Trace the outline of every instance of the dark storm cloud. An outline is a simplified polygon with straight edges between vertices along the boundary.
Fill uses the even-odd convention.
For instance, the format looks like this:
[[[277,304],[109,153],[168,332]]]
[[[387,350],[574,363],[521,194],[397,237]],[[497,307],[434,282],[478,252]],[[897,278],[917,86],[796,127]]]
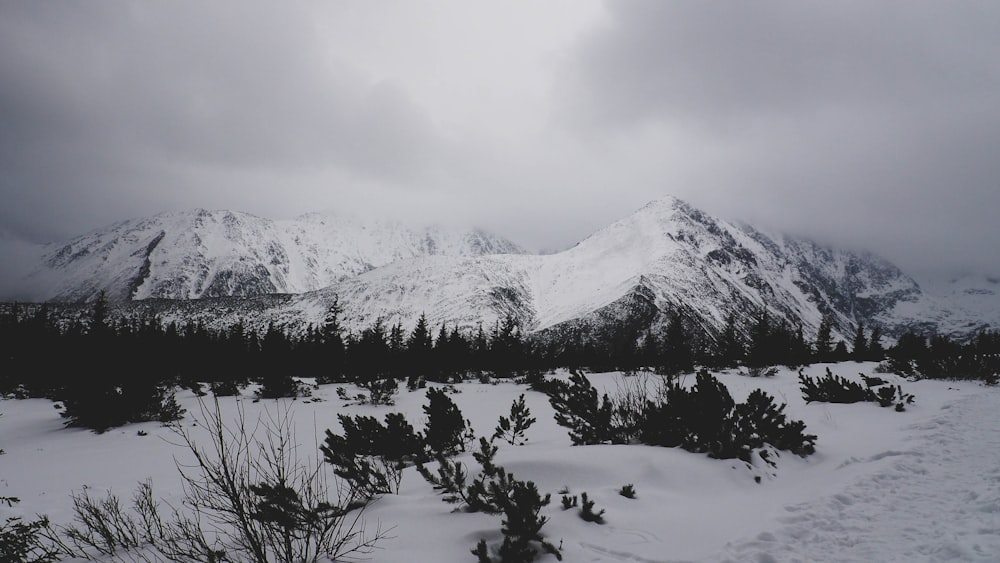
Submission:
[[[0,17],[0,172],[5,203],[0,217],[9,232],[37,239],[51,233],[56,216],[87,215],[93,228],[95,207],[111,208],[101,220],[116,220],[137,201],[171,200],[162,191],[219,190],[190,172],[193,168],[290,172],[336,166],[350,174],[399,182],[418,177],[432,159],[436,138],[428,117],[393,82],[373,81],[325,48],[308,12],[289,4],[245,2],[86,3],[24,2],[4,3]],[[50,219],[39,224],[40,213]]]
[[[608,2],[609,20],[582,43],[575,64],[558,91],[570,101],[562,120],[587,133],[627,135],[649,127],[683,132],[691,150],[704,154],[699,168],[677,177],[687,185],[664,187],[712,210],[881,252],[911,268],[983,268],[1000,272],[1000,231],[993,216],[1000,207],[1000,41],[1000,6],[994,2],[778,2],[755,3],[671,2]]]

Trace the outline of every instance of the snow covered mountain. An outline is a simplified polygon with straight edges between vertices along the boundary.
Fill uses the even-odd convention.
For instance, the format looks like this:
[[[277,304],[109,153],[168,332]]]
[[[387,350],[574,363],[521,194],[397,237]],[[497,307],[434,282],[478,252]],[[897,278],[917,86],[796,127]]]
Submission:
[[[56,282],[47,296],[62,300],[86,300],[105,288],[121,302],[122,313],[156,312],[167,320],[197,320],[219,328],[239,321],[262,330],[272,320],[294,329],[321,322],[331,303],[340,301],[345,327],[356,332],[379,321],[411,328],[423,313],[433,325],[489,326],[510,314],[519,319],[524,330],[553,335],[607,336],[616,332],[662,326],[673,312],[681,311],[691,327],[710,335],[718,333],[731,315],[746,329],[764,309],[776,321],[800,327],[811,339],[825,314],[832,318],[837,335],[848,340],[858,323],[880,325],[888,337],[911,328],[959,335],[988,326],[1000,327],[1000,288],[990,280],[952,284],[944,296],[933,296],[895,266],[874,255],[828,248],[806,240],[764,233],[749,226],[716,219],[675,198],[667,197],[651,203],[560,253],[528,256],[511,243],[478,231],[413,230],[394,223],[366,223],[316,213],[283,222],[228,212],[175,213],[121,223],[49,249],[43,267],[33,274],[39,285]]]
[[[392,221],[368,222],[332,214],[310,213],[293,220],[275,221],[237,212],[195,210],[126,221],[45,248],[38,267],[28,276],[40,299],[59,301],[87,301],[104,289],[112,300],[134,300],[154,298],[182,299],[306,292],[327,286],[337,281],[404,258],[429,255],[472,256],[486,254],[523,252],[517,245],[479,230],[463,231],[438,228],[414,229]]]
[[[719,331],[731,313],[745,326],[764,308],[777,320],[786,320],[794,326],[801,321],[804,332],[814,334],[825,311],[832,315],[841,335],[848,336],[857,322],[878,322],[893,330],[899,327],[891,313],[900,304],[918,299],[922,294],[918,285],[893,265],[875,256],[828,249],[807,241],[766,235],[750,227],[717,220],[679,200],[669,197],[652,202],[637,212],[601,230],[564,252],[542,256],[509,255],[468,258],[438,257],[402,261],[345,280],[286,305],[289,313],[298,307],[303,318],[318,322],[323,309],[335,296],[339,298],[349,327],[368,327],[378,318],[411,326],[422,312],[434,323],[448,322],[470,327],[482,321],[486,326],[511,313],[530,331],[584,329],[623,323],[659,324],[673,311],[682,311],[689,320],[710,334]]]

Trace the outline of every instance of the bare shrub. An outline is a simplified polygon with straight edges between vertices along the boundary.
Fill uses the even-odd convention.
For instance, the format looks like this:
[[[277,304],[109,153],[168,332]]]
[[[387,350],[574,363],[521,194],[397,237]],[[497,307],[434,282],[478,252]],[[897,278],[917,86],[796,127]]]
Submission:
[[[333,483],[316,457],[301,457],[289,408],[267,411],[251,424],[240,407],[234,425],[224,423],[217,400],[212,408],[201,402],[195,420],[207,433],[208,442],[196,440],[192,432],[178,425],[173,427],[179,445],[186,449],[194,461],[176,463],[182,478],[183,496],[179,506],[170,506],[165,518],[148,482],[140,484],[127,510],[112,493],[101,501],[85,493],[73,496],[76,524],[48,530],[48,538],[68,557],[117,561],[238,562],[311,562],[367,553],[386,535],[380,528],[366,536],[363,517],[366,501],[355,496],[339,479]]]

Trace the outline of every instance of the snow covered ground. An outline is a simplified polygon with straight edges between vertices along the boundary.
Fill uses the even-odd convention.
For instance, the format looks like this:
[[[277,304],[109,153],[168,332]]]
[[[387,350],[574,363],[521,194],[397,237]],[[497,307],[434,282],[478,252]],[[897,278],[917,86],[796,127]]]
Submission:
[[[500,441],[497,461],[521,480],[534,480],[542,493],[552,493],[552,503],[542,511],[550,520],[542,530],[548,540],[562,549],[565,561],[641,562],[656,561],[1000,561],[1000,390],[968,382],[901,381],[904,391],[915,394],[917,402],[902,413],[872,404],[804,404],[794,372],[784,369],[774,378],[749,378],[726,372],[719,376],[738,401],[759,387],[788,404],[787,415],[805,421],[809,432],[818,435],[816,454],[805,459],[783,452],[775,468],[749,467],[735,460],[715,460],[683,450],[634,445],[572,446],[565,430],[555,424],[546,396],[512,383],[458,385],[453,398],[480,434],[491,435],[498,418],[522,392],[537,423],[527,431],[528,444],[514,447]],[[70,492],[85,490],[98,497],[109,489],[128,499],[138,482],[151,477],[157,495],[177,501],[181,484],[173,462],[185,454],[169,430],[154,423],[133,425],[101,434],[65,428],[51,402],[42,400],[1,400],[0,405],[0,496],[20,496],[21,504],[0,510],[0,516],[46,514],[58,524],[70,520]],[[381,563],[475,561],[470,551],[480,539],[500,541],[500,516],[456,512],[412,469],[407,469],[398,495],[383,496],[369,509],[368,522],[392,531],[370,558]],[[314,452],[325,428],[338,428],[337,413],[368,414],[381,418],[386,412],[401,411],[419,429],[423,422],[424,393],[401,390],[395,407],[344,406],[332,384],[316,391],[318,401],[298,399],[292,406],[303,452]],[[562,511],[557,492],[566,487],[573,494],[587,493],[605,513],[603,525],[582,521],[574,510]],[[873,364],[846,363],[832,366],[834,373],[848,377],[872,373]],[[278,401],[254,402],[247,396],[239,400],[252,420],[265,409],[276,410]],[[591,374],[594,384],[613,393],[622,380],[622,374]],[[186,391],[179,397],[189,413],[198,409],[194,395]],[[617,493],[624,484],[633,484],[638,498],[626,499]],[[236,398],[223,399],[224,416],[235,416]],[[807,367],[808,375],[822,375],[825,365]],[[459,458],[478,471],[469,453]]]

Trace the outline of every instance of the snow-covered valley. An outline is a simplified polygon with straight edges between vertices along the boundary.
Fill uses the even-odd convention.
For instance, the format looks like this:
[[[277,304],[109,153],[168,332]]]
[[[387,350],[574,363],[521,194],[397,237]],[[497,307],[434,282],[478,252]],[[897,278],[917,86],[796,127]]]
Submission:
[[[870,403],[848,404],[804,403],[794,371],[783,369],[772,378],[752,378],[725,371],[718,375],[738,402],[759,387],[787,404],[788,417],[805,421],[808,433],[817,434],[816,454],[803,458],[782,451],[774,469],[762,464],[750,467],[738,460],[720,460],[674,448],[633,445],[572,446],[565,429],[555,424],[546,396],[510,382],[457,384],[451,396],[479,434],[487,436],[520,393],[538,422],[527,431],[527,445],[513,446],[500,441],[497,462],[521,479],[534,481],[553,501],[541,513],[550,519],[542,531],[548,541],[561,548],[564,561],[759,561],[996,561],[1000,554],[1000,453],[996,429],[1000,390],[976,382],[908,381],[881,374],[917,397],[904,413]],[[46,514],[58,525],[72,519],[70,493],[85,491],[100,498],[108,489],[127,500],[139,481],[151,478],[156,495],[176,505],[182,486],[174,463],[189,460],[170,430],[156,423],[133,424],[101,434],[66,428],[50,400],[0,400],[0,496],[19,496],[21,504],[0,510],[0,516]],[[430,562],[473,561],[470,551],[482,537],[493,545],[500,541],[500,516],[457,511],[411,468],[405,469],[399,494],[382,496],[367,511],[368,527],[380,526],[389,534],[368,557],[377,562]],[[224,418],[231,421],[241,407],[251,421],[286,408],[293,413],[301,455],[318,458],[323,429],[339,429],[338,413],[382,416],[389,412],[403,412],[418,430],[424,425],[424,392],[400,389],[395,406],[344,405],[332,384],[314,390],[312,399],[253,400],[249,389],[239,398],[220,398]],[[576,509],[562,510],[557,492],[566,489],[575,495],[586,492],[604,514],[605,524],[583,522]],[[807,375],[820,375],[826,367],[852,380],[873,372],[874,363],[817,364],[804,369]],[[588,375],[596,388],[614,394],[624,382],[644,377],[610,373]],[[177,397],[189,413],[181,424],[197,433],[192,416],[199,408],[194,394],[183,390]],[[628,500],[617,492],[625,484],[633,484],[638,498]],[[479,467],[467,452],[458,457],[475,472]],[[538,561],[556,561],[547,554]]]

